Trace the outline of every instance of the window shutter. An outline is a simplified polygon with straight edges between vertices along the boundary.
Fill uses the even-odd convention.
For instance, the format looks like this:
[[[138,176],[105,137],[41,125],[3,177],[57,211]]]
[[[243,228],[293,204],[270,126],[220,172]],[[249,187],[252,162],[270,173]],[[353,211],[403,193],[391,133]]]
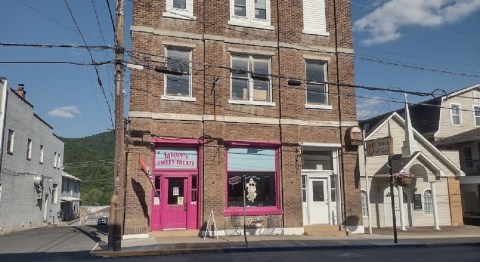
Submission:
[[[326,27],[325,4],[325,0],[303,0],[303,14],[304,28],[303,32],[309,34],[317,34],[326,35],[327,33]]]

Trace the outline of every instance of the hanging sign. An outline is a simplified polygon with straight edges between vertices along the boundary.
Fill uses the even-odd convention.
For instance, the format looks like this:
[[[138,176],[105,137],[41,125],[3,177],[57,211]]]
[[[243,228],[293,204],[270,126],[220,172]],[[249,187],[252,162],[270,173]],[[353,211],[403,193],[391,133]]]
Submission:
[[[189,148],[169,148],[163,147],[161,148],[156,148],[155,159],[155,169],[197,169],[197,150]]]
[[[366,141],[366,155],[369,156],[374,156],[387,155],[391,154],[393,146],[393,141],[392,137],[383,137],[385,138],[380,138]]]

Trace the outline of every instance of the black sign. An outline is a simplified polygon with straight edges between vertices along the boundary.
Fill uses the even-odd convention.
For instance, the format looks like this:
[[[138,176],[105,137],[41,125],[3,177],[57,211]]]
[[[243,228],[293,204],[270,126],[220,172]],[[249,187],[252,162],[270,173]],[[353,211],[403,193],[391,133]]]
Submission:
[[[414,194],[414,210],[422,210],[422,199],[421,194]]]

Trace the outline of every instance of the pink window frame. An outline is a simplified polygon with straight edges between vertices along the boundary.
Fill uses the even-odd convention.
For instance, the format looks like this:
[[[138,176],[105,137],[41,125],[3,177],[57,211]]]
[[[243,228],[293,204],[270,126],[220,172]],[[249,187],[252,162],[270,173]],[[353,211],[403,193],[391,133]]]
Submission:
[[[276,205],[268,207],[246,207],[246,215],[279,215],[283,214],[280,201],[281,200],[280,195],[281,195],[280,178],[281,175],[279,167],[279,153],[281,148],[281,144],[279,141],[267,142],[258,142],[236,141],[226,141],[225,143],[226,149],[231,148],[256,148],[275,149],[275,188],[276,186],[275,195]],[[225,189],[225,197],[224,216],[230,216],[243,214],[243,207],[228,207],[228,150],[225,150],[225,183],[224,181]]]

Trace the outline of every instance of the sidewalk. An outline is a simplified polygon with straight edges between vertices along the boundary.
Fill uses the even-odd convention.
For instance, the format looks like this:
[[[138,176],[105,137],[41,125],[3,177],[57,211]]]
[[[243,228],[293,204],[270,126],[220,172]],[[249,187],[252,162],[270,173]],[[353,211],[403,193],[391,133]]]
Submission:
[[[316,236],[283,236],[279,235],[265,236],[247,236],[248,244],[247,248],[244,236],[226,236],[215,238],[205,238],[189,236],[163,237],[153,236],[143,239],[136,239],[122,240],[122,250],[115,252],[108,250],[105,241],[99,242],[91,253],[96,256],[110,257],[186,254],[197,253],[221,253],[244,252],[284,251],[297,250],[320,250],[382,248],[395,246],[402,247],[430,247],[468,245],[480,245],[480,227],[471,226],[445,227],[438,231],[432,228],[412,228],[405,231],[398,230],[398,244],[393,243],[393,228],[379,229],[374,229],[372,236],[368,234],[336,237]]]

